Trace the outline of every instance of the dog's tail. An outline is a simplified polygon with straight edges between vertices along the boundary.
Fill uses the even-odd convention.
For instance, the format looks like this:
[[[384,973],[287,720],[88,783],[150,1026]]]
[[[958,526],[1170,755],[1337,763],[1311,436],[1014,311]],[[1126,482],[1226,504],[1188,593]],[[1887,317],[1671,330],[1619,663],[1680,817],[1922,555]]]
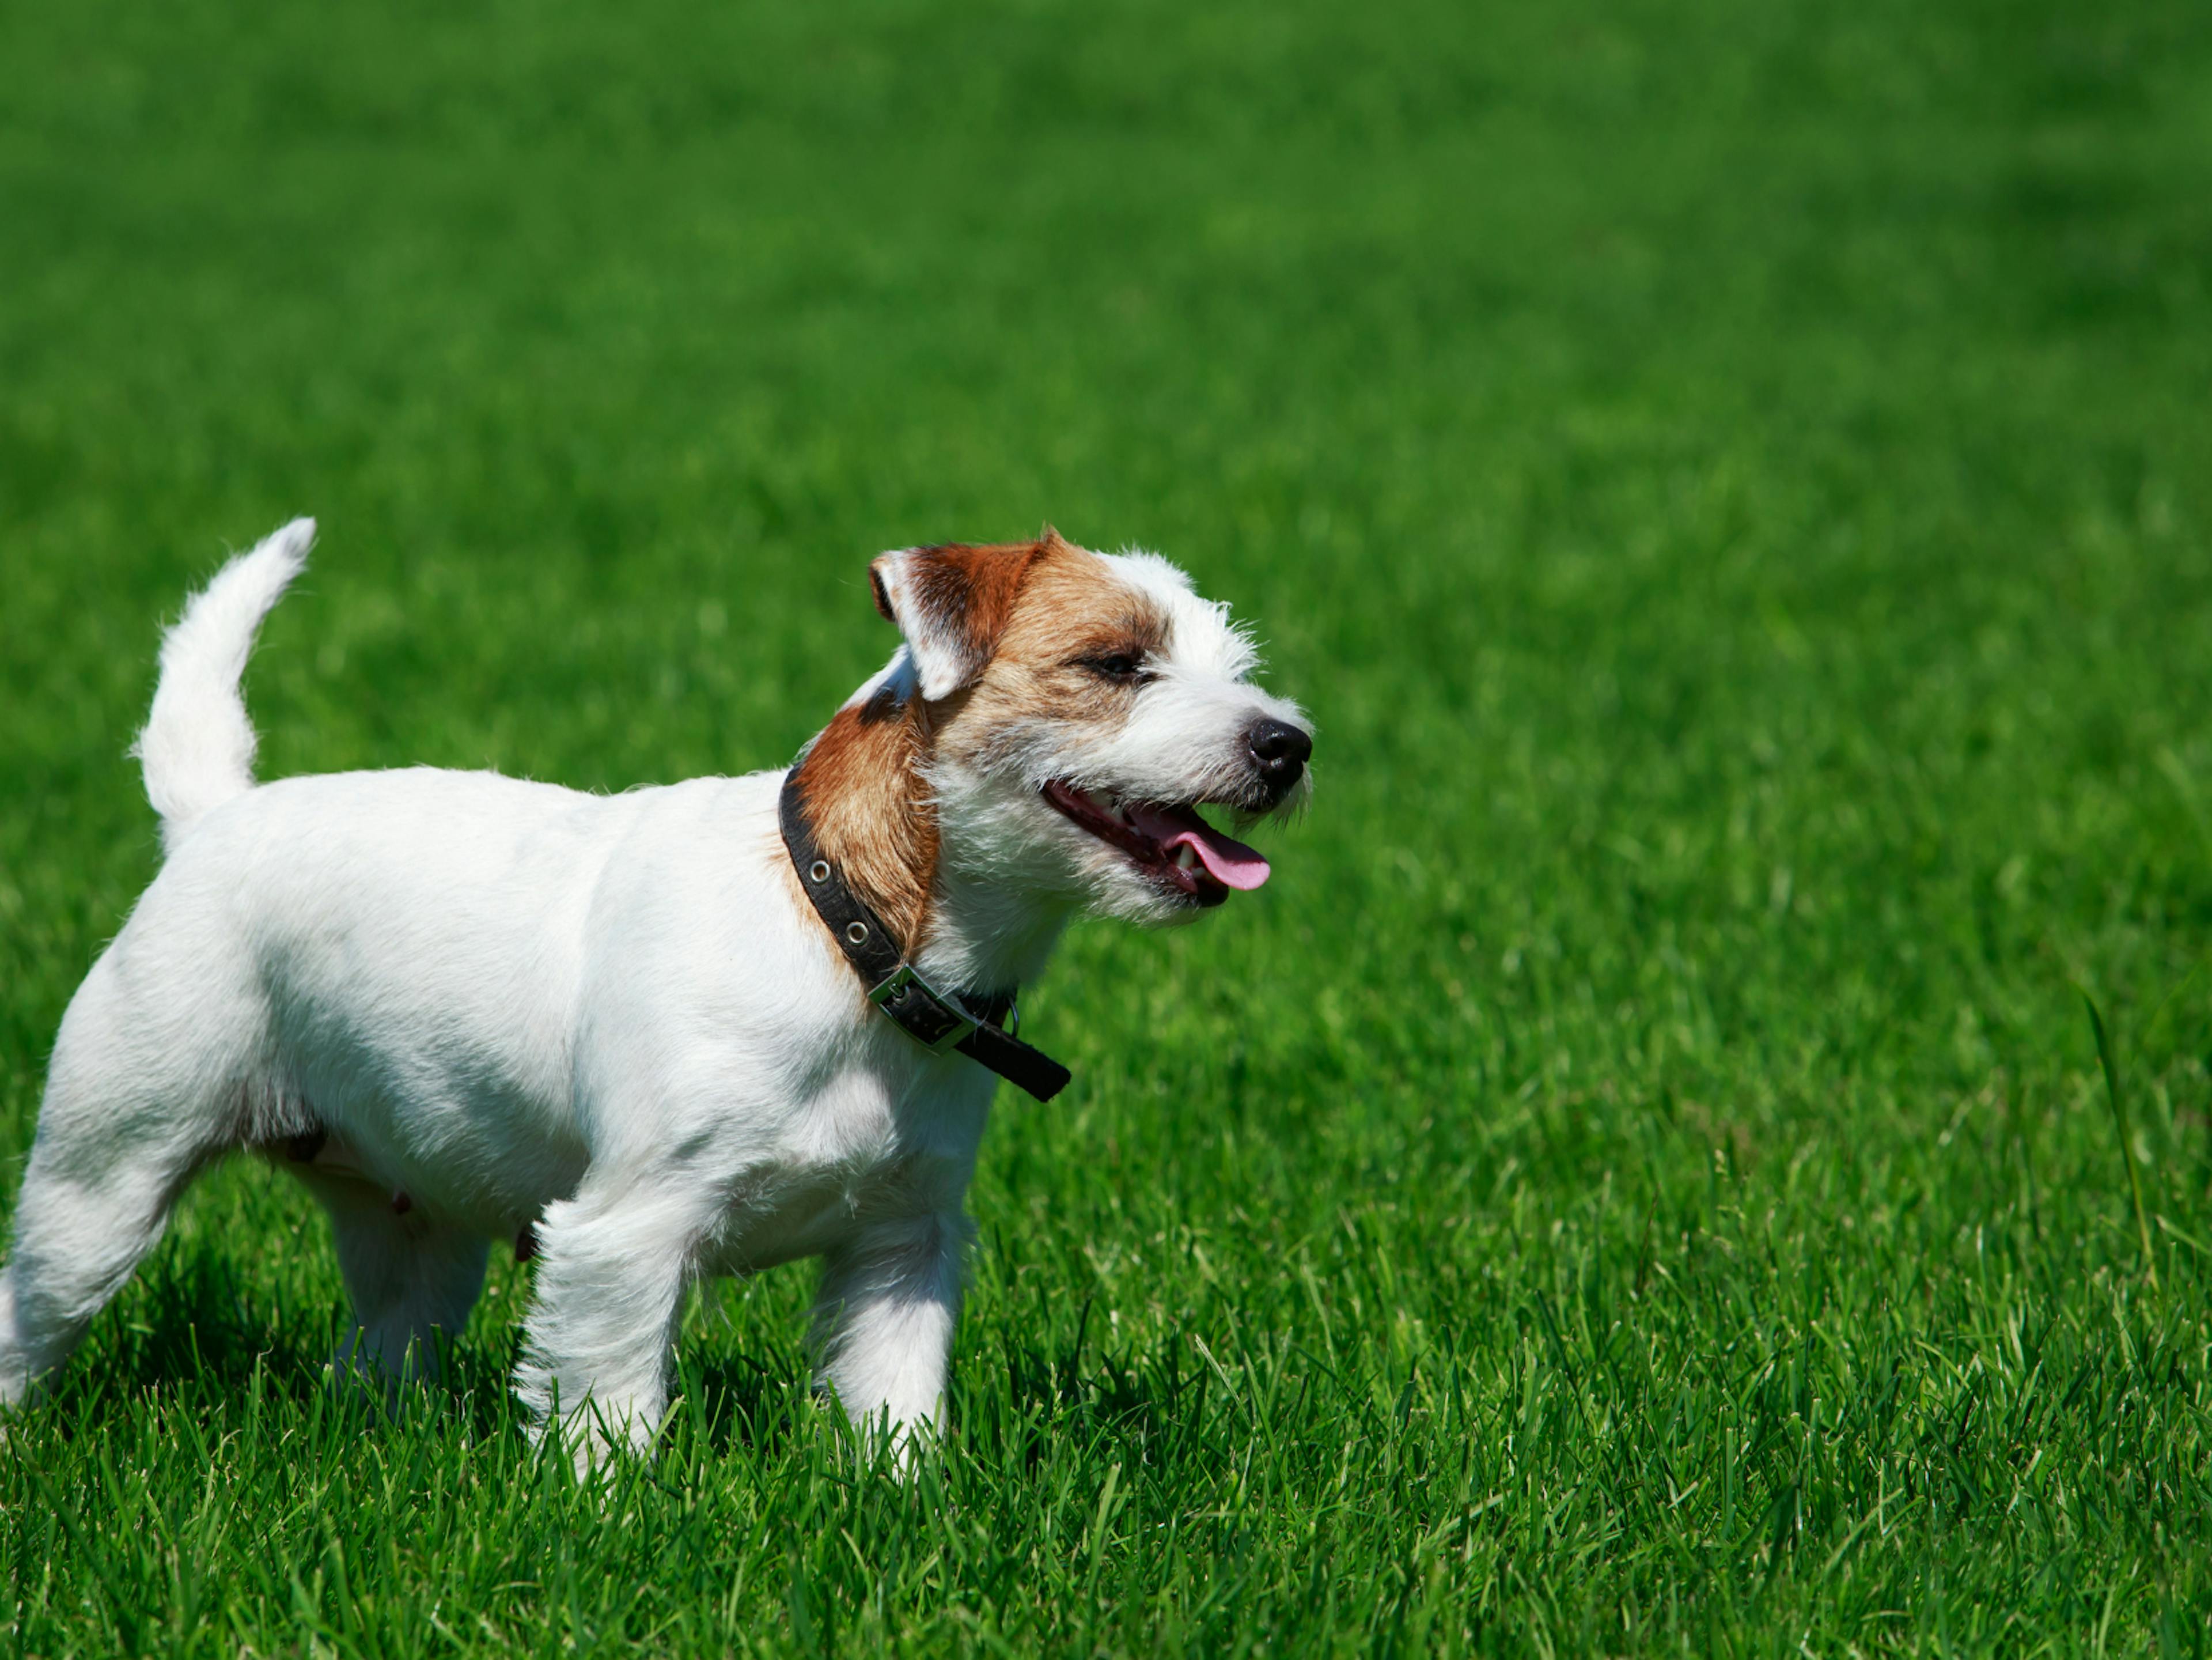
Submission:
[[[161,651],[159,680],[148,719],[131,751],[140,758],[148,796],[161,818],[165,848],[173,850],[197,818],[252,787],[256,738],[240,695],[240,681],[261,622],[304,565],[316,526],[305,517],[286,525],[249,551],[229,561],[202,591],[190,599],[180,620],[166,633]]]

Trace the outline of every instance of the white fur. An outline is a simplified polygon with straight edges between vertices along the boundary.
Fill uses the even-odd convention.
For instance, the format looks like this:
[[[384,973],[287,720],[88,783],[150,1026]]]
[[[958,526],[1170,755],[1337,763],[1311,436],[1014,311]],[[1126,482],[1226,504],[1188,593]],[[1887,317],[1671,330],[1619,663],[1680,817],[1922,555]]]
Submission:
[[[0,1292],[0,1401],[15,1403],[65,1355],[159,1237],[172,1202],[197,1171],[239,1146],[258,1145],[307,1183],[329,1212],[361,1332],[343,1359],[392,1371],[435,1360],[434,1337],[463,1323],[481,1286],[488,1242],[533,1225],[541,1253],[518,1389],[544,1421],[569,1420],[582,1458],[607,1441],[644,1446],[665,1411],[666,1362],[688,1286],[702,1275],[745,1273],[807,1256],[826,1260],[815,1326],[825,1377],[852,1414],[925,1430],[939,1414],[968,1227],[961,1209],[996,1079],[969,1059],[926,1053],[868,1007],[854,974],[793,888],[775,819],[780,774],[702,779],[605,798],[493,775],[417,769],[299,777],[252,787],[252,739],[236,688],[258,623],[303,560],[312,526],[301,520],[223,569],[170,634],[141,752],[170,857],[70,1003],[60,1029]],[[1250,647],[1168,566],[1146,556],[1115,567],[1171,609],[1175,638],[1118,739],[1035,714],[998,758],[944,766],[935,778],[945,861],[922,970],[947,986],[1002,986],[1033,976],[1068,915],[1080,905],[1156,920],[1164,910],[1120,860],[1036,800],[1042,778],[1073,775],[1170,800],[1221,770],[1242,722],[1290,708],[1248,684]],[[916,680],[912,639],[870,687]],[[327,1132],[312,1162],[287,1158],[285,1138]]]
[[[206,588],[189,601],[180,621],[166,635],[161,654],[161,676],[148,721],[131,751],[142,758],[147,794],[162,821],[165,844],[171,847],[204,813],[252,787],[256,739],[237,689],[259,623],[304,565],[316,529],[313,519],[301,518],[285,526],[246,554],[229,561]]]

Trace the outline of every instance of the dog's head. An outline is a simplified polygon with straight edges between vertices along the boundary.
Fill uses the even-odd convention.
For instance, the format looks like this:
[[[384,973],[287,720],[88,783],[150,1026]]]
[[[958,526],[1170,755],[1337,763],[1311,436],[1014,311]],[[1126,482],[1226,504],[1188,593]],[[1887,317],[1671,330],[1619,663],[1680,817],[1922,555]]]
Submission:
[[[902,649],[854,701],[862,709],[919,703],[930,733],[925,770],[937,804],[940,859],[959,873],[1062,896],[1101,913],[1151,923],[1182,920],[1267,880],[1269,866],[1256,851],[1208,824],[1197,808],[1217,806],[1244,823],[1292,810],[1308,794],[1311,739],[1300,710],[1252,684],[1258,654],[1223,605],[1200,599],[1181,571],[1153,554],[1097,555],[1048,533],[1030,544],[922,547],[882,555],[870,568],[877,606],[902,633]]]

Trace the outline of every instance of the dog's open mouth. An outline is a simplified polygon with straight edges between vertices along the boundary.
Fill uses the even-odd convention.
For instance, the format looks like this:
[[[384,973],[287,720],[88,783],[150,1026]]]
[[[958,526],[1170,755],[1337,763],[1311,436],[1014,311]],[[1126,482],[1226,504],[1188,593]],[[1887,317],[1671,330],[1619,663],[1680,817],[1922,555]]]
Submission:
[[[1133,802],[1054,781],[1042,786],[1043,799],[1071,821],[1123,852],[1146,875],[1202,908],[1224,903],[1231,889],[1247,891],[1260,887],[1271,875],[1269,863],[1257,850],[1213,829],[1198,815],[1195,802],[1165,806]]]

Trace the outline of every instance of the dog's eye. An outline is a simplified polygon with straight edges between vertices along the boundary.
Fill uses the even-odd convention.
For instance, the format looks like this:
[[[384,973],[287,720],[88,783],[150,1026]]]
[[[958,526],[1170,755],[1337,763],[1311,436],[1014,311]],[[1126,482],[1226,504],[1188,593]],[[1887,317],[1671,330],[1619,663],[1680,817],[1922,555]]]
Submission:
[[[1146,677],[1142,658],[1133,653],[1115,652],[1085,658],[1079,660],[1080,666],[1100,678],[1120,684],[1133,684]]]

